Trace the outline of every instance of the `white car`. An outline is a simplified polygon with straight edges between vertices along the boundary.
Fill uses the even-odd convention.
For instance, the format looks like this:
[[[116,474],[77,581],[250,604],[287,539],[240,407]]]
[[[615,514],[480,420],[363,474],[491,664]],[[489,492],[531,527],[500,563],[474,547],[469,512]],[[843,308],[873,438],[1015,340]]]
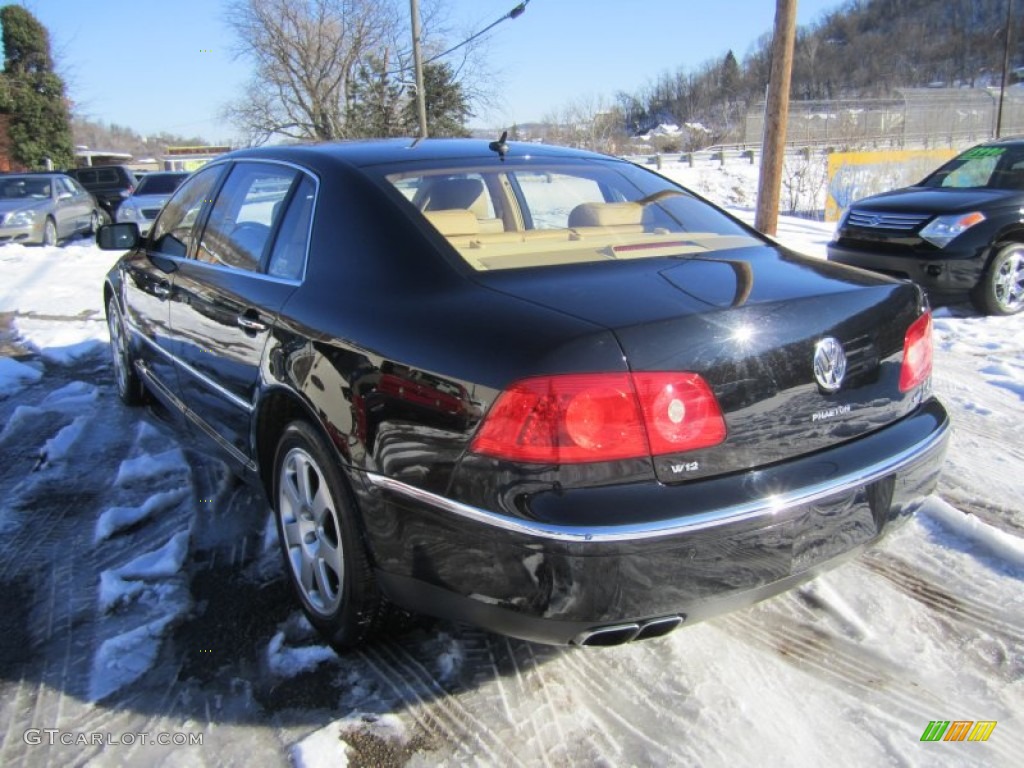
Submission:
[[[160,210],[180,184],[190,175],[186,172],[155,172],[145,174],[140,180],[134,191],[117,209],[116,220],[121,223],[133,222],[137,224],[142,235],[147,234]]]

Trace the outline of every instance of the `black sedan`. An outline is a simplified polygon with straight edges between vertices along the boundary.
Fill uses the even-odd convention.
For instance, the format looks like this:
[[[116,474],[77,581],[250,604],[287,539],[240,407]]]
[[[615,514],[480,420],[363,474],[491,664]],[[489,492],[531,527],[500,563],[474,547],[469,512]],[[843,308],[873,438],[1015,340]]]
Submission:
[[[129,249],[108,275],[104,290],[118,389],[128,404],[152,394],[219,446],[240,472],[260,485],[275,513],[287,571],[308,617],[338,649],[350,647],[380,632],[401,609],[469,622],[497,632],[543,642],[606,645],[652,637],[787,589],[875,541],[935,486],[947,441],[948,415],[931,393],[931,317],[919,287],[790,253],[678,185],[625,161],[562,148],[465,140],[392,141],[242,149],[201,168],[177,190],[143,240],[133,223],[101,228],[101,246]]]
[[[948,302],[970,299],[983,314],[1012,315],[1024,309],[1024,140],[999,140],[971,148],[957,156],[915,186],[868,197],[854,203],[842,216],[829,251],[830,260],[912,280],[924,287],[935,301]]]

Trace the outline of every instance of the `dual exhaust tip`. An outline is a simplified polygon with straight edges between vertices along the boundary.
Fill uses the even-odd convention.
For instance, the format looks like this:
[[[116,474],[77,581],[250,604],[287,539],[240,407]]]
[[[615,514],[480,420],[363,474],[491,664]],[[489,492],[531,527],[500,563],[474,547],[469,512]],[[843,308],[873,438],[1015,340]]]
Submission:
[[[646,621],[607,626],[585,631],[576,636],[570,643],[574,645],[594,647],[605,647],[618,645],[637,640],[641,640],[664,636],[674,630],[684,622],[685,616],[677,615],[653,619]]]

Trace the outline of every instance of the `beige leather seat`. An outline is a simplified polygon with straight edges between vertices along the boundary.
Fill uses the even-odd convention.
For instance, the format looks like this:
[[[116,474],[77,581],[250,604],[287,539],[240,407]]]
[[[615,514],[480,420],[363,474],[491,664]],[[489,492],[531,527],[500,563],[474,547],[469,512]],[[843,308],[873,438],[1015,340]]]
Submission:
[[[471,211],[479,221],[478,232],[499,232],[504,230],[504,224],[501,218],[494,218],[483,181],[476,178],[456,178],[454,179],[435,179],[430,183],[422,197],[420,203],[424,212],[457,209],[463,209]]]

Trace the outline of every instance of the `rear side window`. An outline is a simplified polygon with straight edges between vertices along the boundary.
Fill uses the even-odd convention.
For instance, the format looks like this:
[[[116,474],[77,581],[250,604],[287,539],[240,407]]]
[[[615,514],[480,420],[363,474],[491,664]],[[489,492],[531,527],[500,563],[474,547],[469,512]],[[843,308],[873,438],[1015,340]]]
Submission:
[[[197,251],[197,259],[208,263],[251,271],[258,271],[275,223],[282,213],[280,209],[298,173],[295,169],[266,163],[241,162],[235,165],[217,197]]]
[[[270,276],[294,280],[301,279],[303,273],[315,199],[315,184],[309,176],[302,175],[296,191],[286,211],[270,257],[267,271]]]
[[[194,235],[194,227],[205,204],[209,203],[214,189],[223,169],[220,165],[201,170],[179,188],[177,192],[165,206],[155,223],[151,232],[152,250],[169,256],[184,257],[188,254]]]

